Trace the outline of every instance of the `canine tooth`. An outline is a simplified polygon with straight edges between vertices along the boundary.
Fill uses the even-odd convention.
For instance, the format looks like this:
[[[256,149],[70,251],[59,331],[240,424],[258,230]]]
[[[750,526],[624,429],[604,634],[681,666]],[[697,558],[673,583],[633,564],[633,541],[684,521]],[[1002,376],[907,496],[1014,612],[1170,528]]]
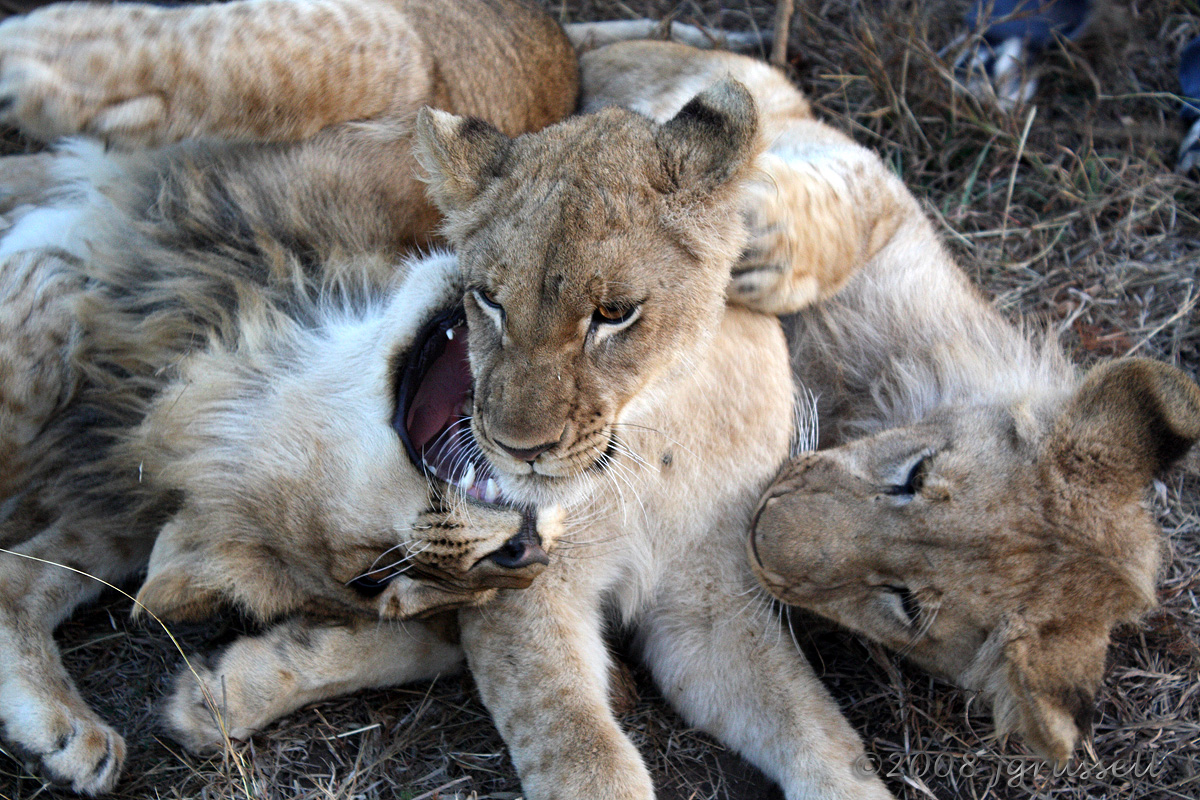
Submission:
[[[490,478],[486,482],[484,492],[484,498],[485,502],[492,503],[499,497],[499,489],[494,479]]]
[[[462,491],[467,492],[472,488],[475,482],[475,468],[473,463],[468,463],[467,469],[459,480],[459,486]]]
[[[454,332],[453,328],[448,328],[446,331],[446,335],[448,340],[454,340]]]

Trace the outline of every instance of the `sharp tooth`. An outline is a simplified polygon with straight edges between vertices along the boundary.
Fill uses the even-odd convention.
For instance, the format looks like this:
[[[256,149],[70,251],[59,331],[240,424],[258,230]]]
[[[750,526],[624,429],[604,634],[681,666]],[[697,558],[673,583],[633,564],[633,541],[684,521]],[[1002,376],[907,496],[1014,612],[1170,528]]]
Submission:
[[[446,335],[448,340],[454,340],[454,332],[453,328],[448,328],[446,331]]]
[[[490,503],[494,503],[499,495],[499,489],[494,479],[490,478],[486,481],[484,492],[484,501]]]
[[[475,483],[475,468],[473,463],[469,463],[466,470],[460,479],[458,484],[461,490],[465,492],[469,491]]]

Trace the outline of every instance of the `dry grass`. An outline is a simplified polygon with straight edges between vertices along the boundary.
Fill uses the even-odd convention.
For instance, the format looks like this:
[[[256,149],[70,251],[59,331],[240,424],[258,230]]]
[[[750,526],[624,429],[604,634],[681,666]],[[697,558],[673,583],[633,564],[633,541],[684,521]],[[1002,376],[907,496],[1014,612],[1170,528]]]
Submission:
[[[1200,186],[1169,171],[1182,130],[1175,117],[1175,58],[1182,45],[1200,32],[1200,5],[1194,0],[1132,0],[1110,34],[1053,57],[1035,111],[1007,117],[954,92],[946,62],[936,53],[954,38],[964,3],[944,0],[798,0],[791,42],[791,69],[825,118],[880,152],[923,200],[967,270],[1008,312],[1058,325],[1079,363],[1131,352],[1171,361],[1195,376],[1200,368]],[[886,772],[893,792],[907,800],[930,797],[1193,798],[1200,792],[1200,461],[1194,453],[1189,466],[1166,479],[1153,495],[1173,557],[1161,584],[1162,610],[1119,636],[1099,702],[1089,774],[1052,775],[1014,741],[996,741],[987,714],[964,693],[924,675],[881,650],[797,616],[802,645]],[[180,658],[163,634],[130,622],[126,602],[115,600],[76,616],[61,631],[66,660],[90,701],[127,734],[132,752],[118,798],[185,797],[392,798],[514,798],[520,791],[507,755],[468,679],[342,698],[299,712],[223,758],[201,761],[156,738],[152,707]],[[747,799],[778,796],[762,779],[706,737],[684,728],[636,670],[637,705],[622,719],[654,770],[663,797]],[[736,3],[581,0],[546,4],[566,21],[675,14],[677,18],[733,28],[770,27],[772,3]],[[0,756],[0,799],[58,795]],[[179,630],[189,647],[202,650],[218,630]],[[1119,768],[1097,777],[1097,765]]]

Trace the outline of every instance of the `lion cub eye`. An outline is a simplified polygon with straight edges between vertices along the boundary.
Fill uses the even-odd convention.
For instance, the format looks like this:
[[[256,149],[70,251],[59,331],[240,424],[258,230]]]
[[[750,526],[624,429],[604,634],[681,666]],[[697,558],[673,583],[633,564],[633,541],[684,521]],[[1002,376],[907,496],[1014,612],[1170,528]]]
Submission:
[[[893,483],[884,487],[883,493],[895,497],[902,502],[907,502],[920,493],[925,484],[932,452],[927,451],[922,453],[906,465],[900,473],[902,477],[900,483]]]
[[[481,310],[491,318],[498,328],[503,327],[505,316],[505,312],[503,306],[495,299],[494,295],[485,289],[478,288],[471,291],[474,297]]]
[[[591,324],[594,329],[603,326],[609,328],[611,333],[631,325],[640,317],[641,309],[641,303],[629,306],[611,305],[604,305],[598,306],[592,316]]]
[[[883,587],[885,601],[891,608],[893,612],[902,623],[908,627],[916,627],[921,618],[921,607],[920,602],[914,593],[908,587],[902,586],[888,585]]]

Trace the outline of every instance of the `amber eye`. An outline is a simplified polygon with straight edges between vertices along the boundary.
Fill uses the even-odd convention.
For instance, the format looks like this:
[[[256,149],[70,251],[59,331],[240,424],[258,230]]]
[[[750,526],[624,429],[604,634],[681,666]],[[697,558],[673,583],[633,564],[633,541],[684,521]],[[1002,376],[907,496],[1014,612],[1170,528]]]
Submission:
[[[480,303],[495,310],[502,310],[501,304],[497,301],[492,293],[483,289],[476,289],[475,294]]]
[[[631,306],[602,305],[597,307],[592,318],[593,325],[624,326],[632,323],[640,314],[641,304],[636,304]]]
[[[602,306],[597,309],[597,313],[604,319],[610,321],[618,321],[625,313],[624,309]]]

